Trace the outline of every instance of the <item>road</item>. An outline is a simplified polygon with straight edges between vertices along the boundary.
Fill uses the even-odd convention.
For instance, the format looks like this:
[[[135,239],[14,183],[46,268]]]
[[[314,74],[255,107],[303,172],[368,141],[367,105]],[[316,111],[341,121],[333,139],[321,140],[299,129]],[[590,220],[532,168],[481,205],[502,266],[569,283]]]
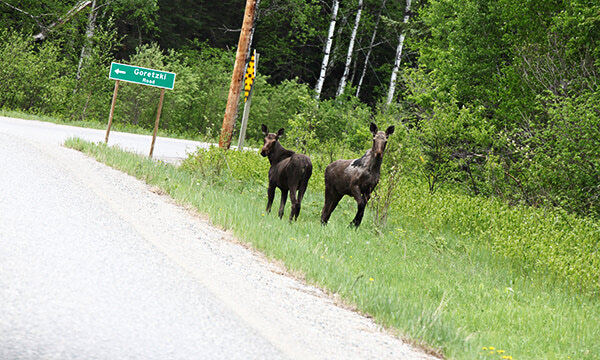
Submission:
[[[17,119],[4,117],[0,116],[0,124],[2,131],[15,135],[39,142],[58,145],[63,144],[67,138],[75,136],[91,142],[105,142],[106,130],[92,129],[55,124],[46,122]],[[174,162],[186,158],[187,154],[195,151],[199,147],[206,148],[211,144],[194,141],[161,137],[157,137],[153,153],[153,158],[165,161]],[[148,156],[152,141],[150,136],[111,131],[107,145],[110,146],[116,146],[125,150]]]
[[[432,359],[425,354],[379,328],[373,321],[338,305],[336,299],[287,275],[284,269],[238,243],[230,234],[214,227],[202,216],[180,206],[142,182],[101,164],[79,152],[59,146],[66,137],[77,136],[93,141],[103,141],[105,132],[0,117],[0,305],[0,359],[14,360],[53,359],[145,359]],[[155,156],[176,159],[193,150],[189,142],[157,139]],[[147,152],[151,138],[111,133],[111,141],[124,148]]]

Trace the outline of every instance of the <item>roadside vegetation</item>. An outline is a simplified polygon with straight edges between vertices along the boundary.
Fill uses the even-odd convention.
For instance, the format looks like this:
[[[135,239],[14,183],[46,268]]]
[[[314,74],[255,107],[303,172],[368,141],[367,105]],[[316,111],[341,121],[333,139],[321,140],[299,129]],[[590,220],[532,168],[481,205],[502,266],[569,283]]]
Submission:
[[[268,161],[255,154],[212,149],[192,156],[177,168],[75,140],[70,143],[162,188],[183,203],[189,203],[210,215],[214,223],[234,231],[240,238],[352,304],[417,343],[428,344],[450,358],[589,359],[599,358],[600,223],[600,4],[590,0],[552,1],[490,0],[350,1],[260,0],[253,44],[260,56],[245,144],[255,147],[262,143],[260,124],[272,129],[285,128],[284,147],[309,155],[315,167],[297,224],[280,221],[272,214],[264,214]],[[165,93],[160,134],[215,142],[221,130],[235,52],[244,0],[215,1],[208,10],[203,2],[119,0],[59,0],[0,2],[0,113],[23,112],[65,123],[105,128],[115,82],[107,78],[111,61],[177,73],[175,88]],[[355,211],[353,200],[344,201],[325,228],[318,221],[323,199],[323,168],[333,160],[361,156],[372,141],[368,126],[372,120],[382,128],[395,125],[384,161],[381,180],[360,230],[346,228]],[[151,133],[157,109],[159,89],[124,82],[120,87],[114,115],[114,130]],[[334,37],[328,34],[339,6]]]
[[[290,271],[325,289],[410,341],[446,358],[465,359],[598,359],[600,352],[599,334],[600,308],[598,300],[599,253],[593,249],[600,235],[597,223],[558,211],[506,205],[496,200],[469,196],[444,188],[432,194],[421,189],[427,185],[398,171],[392,163],[401,150],[397,143],[388,150],[381,182],[358,231],[348,226],[355,212],[355,201],[345,198],[326,226],[321,226],[319,220],[323,199],[323,170],[327,160],[315,155],[315,167],[298,221],[279,220],[275,212],[265,214],[268,161],[254,152],[225,151],[216,147],[191,155],[179,168],[105,146],[71,138],[66,145],[82,151],[113,167],[117,168],[160,188],[182,204],[189,205],[208,215],[215,225],[231,230],[239,239],[274,259],[281,260]]]
[[[359,8],[357,0],[342,3],[326,72],[320,71],[334,1],[262,0],[252,45],[260,55],[247,136],[249,143],[261,143],[260,125],[295,130],[293,147],[312,154],[318,150],[334,155],[340,147],[353,151],[361,150],[368,136],[368,121],[405,127],[410,134],[404,166],[423,177],[431,194],[449,183],[468,195],[496,198],[507,203],[562,210],[568,213],[600,219],[600,5],[588,0],[564,2],[525,3],[519,0],[431,0],[413,1],[407,14],[403,2],[368,0]],[[213,4],[213,11],[207,12],[202,3],[184,5],[180,1],[94,0],[47,1],[40,7],[38,1],[22,0],[17,4],[0,0],[0,109],[52,116],[67,122],[106,122],[115,84],[107,75],[112,61],[177,73],[175,89],[166,92],[161,118],[161,129],[183,137],[215,139],[219,136],[230,84],[238,33],[243,9],[242,0],[228,0]],[[115,125],[131,129],[153,129],[160,90],[135,84],[121,84],[114,117]],[[406,39],[394,87],[386,80],[392,78],[399,35]],[[319,100],[316,87],[322,72],[325,77]],[[363,13],[357,29],[349,24],[359,12]],[[356,47],[348,44],[351,33],[356,33]],[[385,96],[391,88],[397,89],[391,98]],[[365,74],[359,93],[361,73]]]

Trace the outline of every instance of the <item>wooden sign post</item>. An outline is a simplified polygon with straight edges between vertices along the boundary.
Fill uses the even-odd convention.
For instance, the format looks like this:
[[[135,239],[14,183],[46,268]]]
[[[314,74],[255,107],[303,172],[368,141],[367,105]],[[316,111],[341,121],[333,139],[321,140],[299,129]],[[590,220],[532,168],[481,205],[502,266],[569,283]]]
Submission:
[[[105,139],[105,143],[107,143],[112,124],[116,99],[120,80],[124,81],[139,84],[161,88],[161,91],[153,136],[149,156],[152,157],[161,113],[163,104],[165,89],[173,90],[176,74],[174,73],[117,63],[112,63],[109,75],[110,79],[116,80],[111,107],[108,126]]]
[[[159,124],[159,121],[161,113],[164,97],[165,90],[164,87],[161,91],[158,108],[154,131],[153,133],[153,137],[151,145],[149,157],[152,157],[155,143],[155,141]]]
[[[110,131],[112,124],[114,112],[115,104],[119,86],[120,80],[116,80],[113,95],[110,112],[109,115],[109,120],[106,134],[105,139],[105,144],[106,142],[107,144]]]

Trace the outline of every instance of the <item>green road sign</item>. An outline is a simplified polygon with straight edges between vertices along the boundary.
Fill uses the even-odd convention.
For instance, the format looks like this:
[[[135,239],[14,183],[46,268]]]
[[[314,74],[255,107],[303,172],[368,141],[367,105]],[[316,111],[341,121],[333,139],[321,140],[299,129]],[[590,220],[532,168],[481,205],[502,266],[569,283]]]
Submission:
[[[110,69],[109,78],[115,80],[119,80],[167,89],[173,90],[176,75],[175,73],[151,69],[128,65],[113,62]]]

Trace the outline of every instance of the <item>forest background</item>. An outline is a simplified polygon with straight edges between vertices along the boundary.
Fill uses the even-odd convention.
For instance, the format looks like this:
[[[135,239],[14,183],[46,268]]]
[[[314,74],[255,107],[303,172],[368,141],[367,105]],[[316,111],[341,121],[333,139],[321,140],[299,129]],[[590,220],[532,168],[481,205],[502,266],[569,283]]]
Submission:
[[[373,120],[382,126],[394,124],[401,129],[394,146],[405,171],[421,179],[427,191],[434,192],[441,186],[450,185],[468,194],[495,197],[512,204],[558,208],[566,212],[596,219],[600,216],[600,5],[594,0],[549,1],[495,0],[423,0],[410,3],[382,0],[346,1],[294,0],[260,0],[252,46],[260,55],[248,133],[249,142],[260,143],[260,123],[265,123],[272,129],[286,127],[289,146],[303,152],[325,152],[331,158],[363,150],[369,141],[368,123]],[[245,2],[241,0],[206,1],[170,0],[76,0],[66,1],[0,0],[0,108],[55,116],[67,121],[106,121],[114,84],[107,76],[111,61],[177,72],[175,90],[167,91],[160,127],[174,133],[216,140],[223,117]],[[114,121],[151,129],[159,100],[155,88],[127,85],[121,88]],[[315,97],[335,5],[339,6],[322,91]],[[392,81],[398,47],[401,41],[404,47],[396,81]],[[388,95],[392,82],[396,88],[389,101]]]

